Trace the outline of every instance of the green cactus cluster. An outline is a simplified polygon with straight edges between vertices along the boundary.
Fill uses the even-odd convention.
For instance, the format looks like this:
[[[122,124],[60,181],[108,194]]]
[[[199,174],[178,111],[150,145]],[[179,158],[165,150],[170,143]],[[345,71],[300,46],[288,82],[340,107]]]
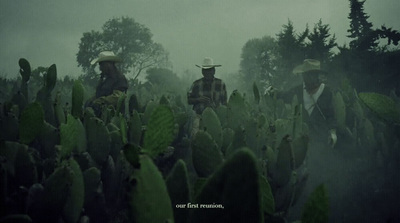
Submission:
[[[393,122],[399,124],[400,124],[400,108],[398,104],[391,98],[387,96],[381,94],[375,93],[359,93],[359,96],[363,103],[370,109],[378,116],[383,119],[389,122]]]
[[[200,129],[192,139],[191,144],[193,165],[199,178],[209,179],[218,169],[223,167],[235,154],[244,149],[254,155],[259,180],[268,190],[262,192],[264,199],[262,203],[262,214],[268,216],[273,216],[275,211],[284,212],[288,210],[301,193],[305,183],[302,175],[297,176],[296,169],[300,168],[306,156],[308,145],[307,128],[302,121],[301,106],[295,97],[292,104],[288,106],[283,106],[291,112],[279,110],[271,111],[271,107],[278,102],[267,97],[263,97],[256,93],[258,88],[254,87],[256,103],[254,108],[246,100],[245,96],[235,90],[231,95],[227,106],[222,106],[216,109],[206,108],[200,118]],[[288,198],[283,202],[274,202],[274,195],[283,193]],[[274,119],[273,113],[280,113],[281,119]],[[263,111],[268,108],[268,112]]]
[[[0,221],[43,222],[206,222],[282,222],[301,194],[307,181],[307,174],[299,170],[304,167],[309,141],[307,124],[303,123],[303,109],[296,96],[289,105],[273,96],[260,94],[257,84],[253,85],[254,100],[237,91],[233,91],[227,104],[214,109],[206,108],[200,116],[199,130],[193,137],[189,134],[191,111],[179,98],[168,95],[156,96],[142,104],[134,93],[129,98],[129,105],[125,112],[126,95],[121,95],[116,108],[110,106],[104,107],[99,117],[91,107],[85,107],[85,88],[80,81],[72,81],[68,106],[64,106],[61,92],[52,95],[57,79],[56,65],[49,67],[44,77],[44,83],[35,100],[28,101],[30,66],[28,61],[22,58],[19,62],[23,82],[20,87],[20,93],[7,103],[2,103],[0,118],[1,129],[0,148],[1,208]],[[396,120],[396,105],[388,99],[375,94],[356,94],[351,91],[334,93],[335,114],[339,123],[340,133],[346,134],[355,144],[382,147],[377,153],[383,159],[390,159],[393,152],[389,147],[388,136],[383,132],[376,137],[377,130],[380,126],[366,113],[365,106],[385,120]],[[325,186],[320,186],[311,194],[301,217],[303,222],[320,222],[327,220],[329,203]],[[383,111],[380,106],[387,106]]]

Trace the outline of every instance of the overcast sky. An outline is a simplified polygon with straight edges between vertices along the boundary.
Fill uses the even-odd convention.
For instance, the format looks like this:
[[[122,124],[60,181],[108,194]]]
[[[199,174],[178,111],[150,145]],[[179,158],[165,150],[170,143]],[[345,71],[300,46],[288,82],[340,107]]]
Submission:
[[[331,33],[336,35],[338,44],[342,45],[349,42],[346,37],[349,26],[348,13],[349,15],[349,0],[188,0],[117,0],[113,1],[93,0],[0,0],[0,76],[17,77],[18,73],[18,60],[23,57],[29,60],[32,67],[57,65],[59,77],[66,75],[76,77],[82,73],[81,69],[77,67],[76,56],[80,39],[84,33],[93,30],[100,31],[103,24],[111,18],[125,16],[131,17],[151,30],[154,40],[162,45],[170,54],[174,72],[180,74],[186,69],[196,69],[194,65],[201,63],[203,57],[208,56],[214,58],[215,63],[223,64],[218,72],[230,73],[239,70],[241,48],[250,39],[269,35],[273,37],[282,30],[282,26],[291,20],[297,32],[304,31],[307,23],[311,29],[320,18],[324,24],[330,24]],[[377,28],[384,24],[400,31],[400,0],[367,0],[365,4],[365,12],[370,16],[369,21]]]

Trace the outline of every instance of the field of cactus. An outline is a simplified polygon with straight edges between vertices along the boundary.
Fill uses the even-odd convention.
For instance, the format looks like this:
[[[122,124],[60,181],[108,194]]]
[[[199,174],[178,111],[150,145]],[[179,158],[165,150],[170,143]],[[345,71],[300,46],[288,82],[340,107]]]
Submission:
[[[29,95],[30,64],[23,58],[19,63],[22,78],[18,92],[1,102],[0,122],[1,198],[0,222],[164,222],[284,222],[291,208],[301,195],[308,178],[304,167],[309,145],[308,127],[302,120],[302,105],[295,96],[291,104],[285,104],[280,100],[260,93],[255,83],[251,97],[233,90],[226,105],[213,110],[207,107],[201,115],[199,132],[190,136],[191,122],[194,113],[182,97],[175,95],[154,95],[153,99],[140,106],[137,94],[122,95],[116,108],[104,106],[100,117],[96,116],[93,110],[84,106],[87,97],[84,85],[78,80],[71,82],[70,90],[65,92],[53,92],[57,79],[56,65],[50,66],[43,77],[43,84],[35,96]],[[344,84],[341,91],[336,91],[334,97],[336,117],[339,125],[338,134],[344,138],[349,147],[363,147],[370,154],[368,162],[374,162],[390,175],[399,167],[400,159],[398,126],[400,122],[399,103],[395,97],[389,97],[374,93],[357,93],[348,85]],[[325,185],[321,184],[314,189],[305,205],[299,220],[303,222],[327,222],[329,217],[329,201]]]

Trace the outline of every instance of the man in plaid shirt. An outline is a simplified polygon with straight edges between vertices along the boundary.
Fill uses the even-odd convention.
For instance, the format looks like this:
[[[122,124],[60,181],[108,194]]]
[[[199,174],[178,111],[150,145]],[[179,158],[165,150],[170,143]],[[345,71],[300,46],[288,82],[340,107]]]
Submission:
[[[203,78],[196,80],[192,85],[187,95],[188,99],[188,103],[192,105],[194,110],[197,114],[201,114],[206,107],[216,108],[220,105],[226,105],[227,101],[227,95],[225,83],[220,79],[214,77],[215,73],[215,67],[222,66],[213,64],[213,60],[207,56],[204,60],[203,65],[195,65],[203,69],[202,70]]]
[[[219,106],[227,104],[227,93],[225,83],[220,79],[214,77],[215,73],[215,67],[219,67],[222,65],[215,65],[211,57],[205,57],[202,65],[195,65],[202,69],[203,78],[194,81],[187,95],[188,100],[188,104],[193,105],[193,109],[197,115],[193,121],[193,127],[192,136],[198,129],[200,116],[206,107],[210,107],[214,109]]]

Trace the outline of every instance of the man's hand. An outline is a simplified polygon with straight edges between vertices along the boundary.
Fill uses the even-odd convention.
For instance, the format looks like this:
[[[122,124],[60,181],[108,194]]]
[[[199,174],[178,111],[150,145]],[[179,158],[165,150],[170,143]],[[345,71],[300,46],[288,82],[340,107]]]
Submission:
[[[269,96],[273,96],[275,92],[275,90],[271,84],[270,86],[265,89],[264,94]]]
[[[332,147],[330,148],[334,148],[335,145],[337,141],[336,129],[332,129],[329,131],[328,142],[328,144]]]
[[[211,103],[211,99],[207,97],[203,96],[201,96],[197,98],[198,103],[210,104]]]

